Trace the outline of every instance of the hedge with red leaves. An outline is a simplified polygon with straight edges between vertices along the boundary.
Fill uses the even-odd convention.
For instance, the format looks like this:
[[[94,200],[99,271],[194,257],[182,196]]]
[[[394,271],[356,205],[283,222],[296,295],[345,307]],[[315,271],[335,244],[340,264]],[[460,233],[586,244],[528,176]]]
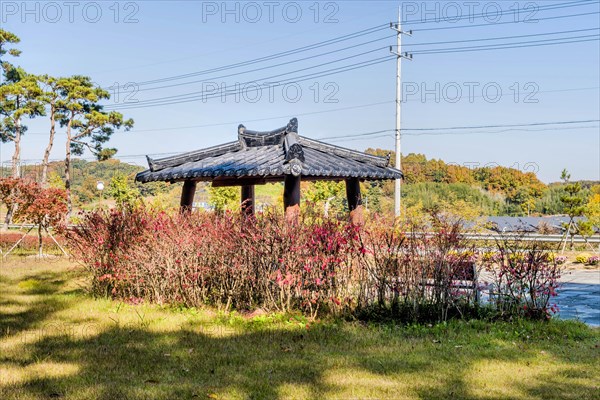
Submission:
[[[3,250],[7,250],[20,240],[23,236],[23,232],[0,232],[0,246]],[[37,250],[38,246],[38,237],[33,235],[26,235],[24,239],[20,242],[18,248],[29,251]],[[49,237],[43,237],[43,241],[44,247],[51,248],[59,250],[53,240]],[[54,236],[61,245],[65,244],[65,239],[59,236]]]
[[[360,228],[342,220],[322,218],[306,210],[298,224],[286,224],[282,215],[271,211],[252,217],[228,213],[222,215],[200,212],[173,215],[142,207],[131,209],[98,210],[81,215],[81,225],[69,232],[67,240],[72,253],[92,275],[91,293],[136,302],[142,301],[183,304],[189,306],[208,304],[224,309],[249,310],[259,308],[286,312],[299,310],[314,319],[318,314],[357,315],[372,310],[386,310],[397,318],[413,320],[445,320],[453,316],[464,316],[466,311],[473,310],[476,291],[462,288],[458,283],[465,280],[464,272],[473,266],[476,254],[463,237],[460,222],[435,217],[425,225],[407,224],[400,226],[375,218],[365,227]],[[432,233],[423,236],[425,229]]]
[[[214,304],[224,308],[249,309],[259,307],[283,311],[299,309],[313,316],[324,306],[330,311],[339,312],[352,300],[348,297],[353,280],[352,260],[357,250],[357,227],[335,220],[287,225],[279,215],[267,213],[257,218],[245,218],[236,214],[217,215],[210,213],[179,214],[173,215],[142,208],[134,210],[102,210],[85,214],[81,225],[70,233],[69,242],[72,252],[93,274],[92,292],[122,298],[141,298],[160,303],[183,303],[189,305]]]

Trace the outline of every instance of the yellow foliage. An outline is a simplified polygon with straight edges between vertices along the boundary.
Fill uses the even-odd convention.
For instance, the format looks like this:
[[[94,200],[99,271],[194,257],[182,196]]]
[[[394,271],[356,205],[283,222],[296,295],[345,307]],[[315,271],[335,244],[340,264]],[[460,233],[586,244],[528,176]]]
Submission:
[[[590,222],[592,226],[600,227],[600,194],[593,190],[594,194],[590,198],[585,208],[585,212],[584,213]],[[595,185],[593,189],[597,187]],[[597,185],[598,188],[600,185]]]

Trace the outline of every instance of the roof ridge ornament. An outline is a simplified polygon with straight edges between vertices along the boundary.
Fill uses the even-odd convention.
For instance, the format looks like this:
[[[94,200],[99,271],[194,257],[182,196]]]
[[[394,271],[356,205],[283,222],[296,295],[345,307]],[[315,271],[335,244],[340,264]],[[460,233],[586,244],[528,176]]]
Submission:
[[[297,134],[298,128],[298,122],[297,118],[292,118],[286,126],[270,131],[256,131],[247,129],[242,123],[238,127],[238,140],[244,148],[251,147],[258,147],[270,145],[282,144],[287,134],[292,133]]]
[[[305,159],[304,153],[302,145],[299,142],[297,133],[293,132],[287,133],[284,139],[285,159],[287,162],[293,159],[297,159],[304,163]]]
[[[296,117],[293,117],[288,123],[286,127],[286,132],[291,132],[298,133],[298,121]]]
[[[146,155],[146,158],[150,171],[154,172],[155,168],[154,164],[154,160],[148,155]]]
[[[305,158],[303,147],[299,142],[298,131],[298,122],[297,118],[292,118],[286,127],[286,133],[284,138],[285,164],[289,164],[291,174],[294,176],[298,176],[302,173],[302,168]]]

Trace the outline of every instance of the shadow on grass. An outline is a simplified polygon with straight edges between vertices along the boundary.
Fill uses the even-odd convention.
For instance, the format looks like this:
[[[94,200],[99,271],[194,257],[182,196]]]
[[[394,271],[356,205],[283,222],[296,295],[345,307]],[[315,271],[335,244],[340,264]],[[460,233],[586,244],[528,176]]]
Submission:
[[[66,303],[54,295],[58,293],[66,282],[62,273],[46,271],[38,274],[28,274],[16,279],[10,279],[4,275],[0,281],[0,294],[4,294],[0,301],[0,337],[15,335],[21,332],[38,326],[46,321],[55,313],[66,308]]]
[[[254,333],[222,338],[218,338],[185,330],[168,333],[154,333],[139,329],[112,328],[89,340],[74,340],[67,335],[45,339],[32,346],[30,357],[32,363],[41,358],[50,362],[76,364],[80,367],[77,376],[37,379],[11,389],[14,395],[27,394],[39,399],[50,396],[71,398],[82,392],[95,399],[168,399],[207,398],[212,394],[235,391],[242,394],[243,398],[276,399],[280,397],[279,386],[286,384],[306,386],[309,391],[309,398],[316,398],[330,388],[320,380],[327,363],[323,358],[315,360],[302,353],[302,336],[288,332]]]
[[[305,398],[359,399],[374,398],[468,399],[521,398],[594,398],[597,394],[597,381],[599,364],[598,333],[575,323],[517,323],[455,322],[428,328],[421,326],[366,326],[357,323],[317,324],[308,330],[296,324],[266,324],[254,326],[250,323],[203,325],[200,320],[190,320],[168,330],[160,330],[160,324],[142,318],[134,324],[79,324],[76,330],[52,332],[21,344],[18,350],[1,355],[0,368],[18,369],[31,372],[9,384],[0,377],[0,399],[40,399],[53,398],[78,399],[205,399],[209,398],[272,399]],[[77,295],[64,291],[64,274],[42,271],[12,280],[2,279],[0,290],[16,284],[15,294],[2,300],[2,309],[12,306],[20,311],[0,314],[0,326],[18,332],[58,322],[54,313],[67,310],[78,301]],[[505,364],[511,369],[499,372],[504,379],[510,381],[517,395],[506,393],[484,395],[473,391],[472,376],[483,372],[477,369],[479,364]],[[515,369],[539,368],[539,372],[525,378]],[[540,356],[547,360],[548,368],[538,366]],[[492,381],[488,385],[503,389],[502,384]]]
[[[471,393],[466,379],[472,372],[472,365],[479,361],[522,363],[523,368],[541,352],[539,344],[517,344],[514,348],[498,347],[493,340],[479,340],[474,348],[469,348],[468,342],[478,340],[476,334],[468,333],[464,338],[456,331],[449,330],[445,339],[442,334],[399,337],[394,333],[373,332],[375,328],[346,329],[342,326],[317,328],[310,332],[280,330],[233,333],[199,331],[187,327],[171,332],[156,332],[140,327],[127,328],[113,327],[96,336],[83,339],[66,335],[44,339],[30,346],[29,364],[41,359],[45,362],[77,365],[78,372],[67,376],[38,378],[5,389],[4,398],[37,398],[60,397],[79,399],[175,399],[210,398],[286,399],[300,394],[285,392],[286,386],[304,390],[303,398],[401,398],[409,396],[426,399],[483,399]],[[526,393],[533,398],[561,398],[565,394],[589,399],[595,388],[577,379],[568,384],[550,379],[521,381],[513,377],[521,393]],[[588,376],[598,367],[597,357],[573,361],[568,353],[557,350],[549,354],[554,358],[571,361],[561,374],[572,374],[573,379]],[[346,376],[348,369],[353,376]],[[555,386],[563,388],[556,392]]]

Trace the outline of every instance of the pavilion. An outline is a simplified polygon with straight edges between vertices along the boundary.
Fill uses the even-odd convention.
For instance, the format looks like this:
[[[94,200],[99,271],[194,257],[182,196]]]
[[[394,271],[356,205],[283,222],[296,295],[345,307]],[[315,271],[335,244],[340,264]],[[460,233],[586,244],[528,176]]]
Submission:
[[[387,180],[403,178],[401,171],[389,166],[389,158],[380,157],[314,140],[298,135],[298,121],[293,117],[285,127],[271,131],[263,132],[247,130],[242,124],[238,128],[238,140],[204,149],[159,159],[147,157],[149,169],[137,174],[136,181],[145,183],[155,181],[184,182],[180,204],[182,210],[191,210],[197,182],[210,181],[214,187],[233,186],[241,186],[241,194],[242,210],[251,215],[254,211],[254,185],[284,181],[283,200],[286,218],[290,220],[296,219],[299,213],[300,195],[300,182],[322,180],[345,181],[347,198],[351,219],[355,223],[363,223],[360,181]]]

